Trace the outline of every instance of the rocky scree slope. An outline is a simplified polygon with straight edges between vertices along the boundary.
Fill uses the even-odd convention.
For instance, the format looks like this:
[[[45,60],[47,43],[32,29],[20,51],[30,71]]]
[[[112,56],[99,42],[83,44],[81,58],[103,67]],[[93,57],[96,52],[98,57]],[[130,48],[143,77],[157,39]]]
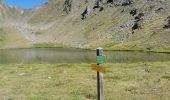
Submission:
[[[25,45],[25,43],[29,46],[36,44],[59,44],[65,46],[69,46],[79,48],[94,48],[98,46],[102,46],[108,49],[136,49],[141,48],[150,50],[156,48],[162,48],[166,49],[170,48],[170,0],[49,0],[49,2],[42,5],[38,7],[28,10],[23,10],[15,7],[11,7],[7,5],[0,10],[0,20],[2,29],[7,26],[11,26],[11,30],[13,29],[17,31],[17,34],[20,34],[20,38],[23,37],[22,40]],[[8,38],[5,39],[8,40]]]

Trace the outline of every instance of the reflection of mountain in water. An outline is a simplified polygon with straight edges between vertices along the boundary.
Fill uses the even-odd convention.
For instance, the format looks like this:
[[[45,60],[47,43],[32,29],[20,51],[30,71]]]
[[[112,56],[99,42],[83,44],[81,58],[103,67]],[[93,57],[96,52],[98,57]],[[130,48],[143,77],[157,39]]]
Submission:
[[[96,54],[95,51],[80,50],[74,49],[49,49],[45,48],[47,49],[14,49],[4,50],[0,50],[0,61],[1,65],[3,63],[95,63]],[[137,62],[156,61],[163,61],[170,60],[170,54],[156,53],[138,52],[117,51],[105,51],[105,55],[107,56],[107,62]]]

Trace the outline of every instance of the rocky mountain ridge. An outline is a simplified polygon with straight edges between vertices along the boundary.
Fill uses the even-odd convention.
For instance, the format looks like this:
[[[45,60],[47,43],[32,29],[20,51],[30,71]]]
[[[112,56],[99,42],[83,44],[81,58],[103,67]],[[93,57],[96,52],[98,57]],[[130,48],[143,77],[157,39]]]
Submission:
[[[31,46],[35,44],[59,44],[64,46],[66,45],[71,47],[82,48],[94,48],[98,46],[101,46],[108,49],[145,48],[143,49],[166,48],[170,48],[170,0],[49,0],[48,2],[38,7],[29,10],[25,10],[15,7],[11,7],[1,2],[0,5],[0,26],[5,34],[9,26],[11,31],[15,30],[14,32],[7,34],[17,34],[22,40],[24,44],[20,44],[19,48],[26,44],[26,47]],[[7,48],[10,43],[6,43],[9,37],[4,35],[5,40],[1,41],[1,48]]]

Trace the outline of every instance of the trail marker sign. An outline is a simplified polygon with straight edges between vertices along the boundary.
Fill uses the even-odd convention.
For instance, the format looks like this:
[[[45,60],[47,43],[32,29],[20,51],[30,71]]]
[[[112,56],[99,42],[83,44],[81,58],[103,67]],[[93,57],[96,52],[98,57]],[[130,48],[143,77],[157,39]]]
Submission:
[[[105,73],[106,72],[106,68],[100,65],[94,64],[91,65],[91,66],[93,70],[97,71],[98,72]]]
[[[98,64],[102,64],[106,62],[106,56],[102,55],[100,56],[96,56],[96,63]]]

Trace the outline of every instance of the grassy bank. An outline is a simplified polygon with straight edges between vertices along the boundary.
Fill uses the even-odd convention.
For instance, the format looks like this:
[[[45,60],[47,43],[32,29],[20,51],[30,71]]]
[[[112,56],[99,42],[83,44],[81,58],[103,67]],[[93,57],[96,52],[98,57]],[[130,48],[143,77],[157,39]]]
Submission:
[[[11,100],[20,100],[18,99],[25,100],[96,100],[96,72],[91,69],[89,64],[41,64],[10,64],[5,65],[0,65],[0,99]],[[170,97],[170,62],[153,62],[151,63],[119,63],[113,64],[111,63],[103,65],[107,67],[107,73],[104,74],[104,96],[105,100],[168,100]]]
[[[152,49],[138,48],[115,48],[109,49],[111,48],[107,48],[104,50],[113,51],[138,51],[149,52],[162,53],[170,53],[170,49],[168,48],[164,48],[166,49],[162,48],[156,48]]]
[[[147,46],[149,47],[144,46],[140,46],[128,44],[127,45],[119,44],[110,43],[108,44],[104,44],[100,47],[102,47],[106,50],[121,51],[140,51],[149,52],[164,53],[170,53],[170,48],[166,47],[166,48],[161,47],[163,48],[159,47],[151,47]]]
[[[152,48],[138,47],[129,46],[125,47],[124,46],[118,47],[120,46],[116,47],[118,46],[114,47],[110,46],[111,47],[104,46],[105,50],[109,50],[118,51],[140,51],[149,52],[162,53],[170,53],[170,48]]]
[[[36,43],[38,44],[33,44],[33,46],[31,47],[36,48],[71,48],[71,46],[69,46],[57,43]]]
[[[111,51],[139,51],[148,52],[163,53],[170,53],[170,48],[155,48],[149,49],[151,48],[146,48],[132,47],[112,47],[100,46],[104,48],[104,50]],[[75,48],[67,45],[52,43],[43,43],[41,44],[35,44],[31,47],[36,48]],[[92,48],[76,48],[78,49],[93,50],[98,47],[94,47]]]

